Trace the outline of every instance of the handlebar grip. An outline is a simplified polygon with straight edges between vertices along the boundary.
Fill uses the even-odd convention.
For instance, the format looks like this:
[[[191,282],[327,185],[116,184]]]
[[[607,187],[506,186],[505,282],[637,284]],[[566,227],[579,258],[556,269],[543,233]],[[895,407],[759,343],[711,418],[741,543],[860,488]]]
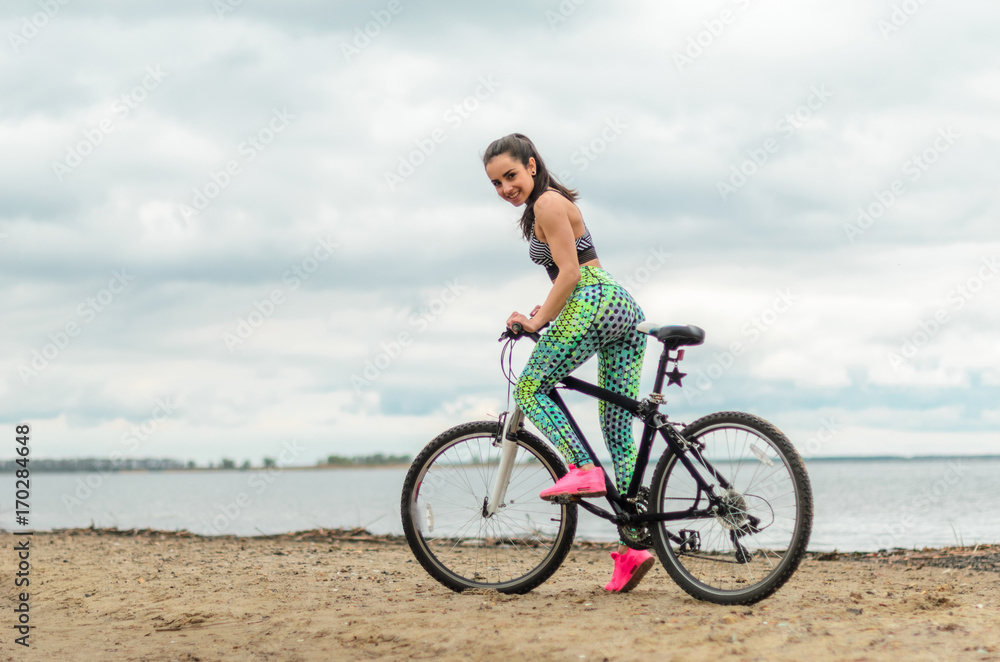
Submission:
[[[519,323],[516,322],[511,325],[511,329],[512,333],[516,335],[520,335],[523,331],[523,326]]]

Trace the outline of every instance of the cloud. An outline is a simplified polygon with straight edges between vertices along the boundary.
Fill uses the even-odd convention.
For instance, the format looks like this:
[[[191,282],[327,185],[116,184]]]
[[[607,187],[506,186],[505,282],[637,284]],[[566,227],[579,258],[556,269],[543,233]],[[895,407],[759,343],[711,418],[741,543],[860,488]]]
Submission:
[[[892,4],[822,3],[805,8],[754,3],[510,3],[499,5],[289,2],[279,6],[221,0],[145,7],[121,2],[66,3],[49,16],[39,4],[4,7],[0,82],[10,93],[0,101],[0,249],[0,285],[5,321],[0,383],[6,422],[30,420],[40,429],[38,455],[71,456],[122,451],[124,434],[149,417],[160,397],[178,404],[167,420],[130,453],[209,461],[225,455],[263,457],[290,437],[302,438],[315,458],[357,451],[414,452],[444,427],[506,407],[496,339],[508,314],[544,300],[549,281],[528,259],[516,227],[517,211],[494,197],[479,157],[490,141],[514,130],[532,135],[553,171],[574,188],[605,267],[632,287],[650,319],[705,326],[709,341],[687,355],[691,399],[675,389],[670,407],[687,419],[718,409],[749,409],[808,440],[831,414],[845,421],[825,452],[932,453],[946,431],[980,437],[996,430],[998,280],[982,268],[1000,252],[995,186],[996,104],[991,11],[926,6],[899,16]],[[122,292],[107,290],[116,270],[135,277]],[[650,345],[644,389],[650,387],[657,349]]]

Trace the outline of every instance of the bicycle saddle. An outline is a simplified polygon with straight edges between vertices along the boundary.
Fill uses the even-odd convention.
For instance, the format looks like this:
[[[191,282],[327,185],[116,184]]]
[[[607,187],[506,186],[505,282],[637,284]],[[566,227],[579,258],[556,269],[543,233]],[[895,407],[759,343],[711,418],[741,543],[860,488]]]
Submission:
[[[653,322],[645,321],[637,325],[637,330],[655,337],[664,343],[674,348],[687,345],[693,346],[703,344],[705,337],[705,332],[702,328],[692,325],[678,325],[662,326]]]

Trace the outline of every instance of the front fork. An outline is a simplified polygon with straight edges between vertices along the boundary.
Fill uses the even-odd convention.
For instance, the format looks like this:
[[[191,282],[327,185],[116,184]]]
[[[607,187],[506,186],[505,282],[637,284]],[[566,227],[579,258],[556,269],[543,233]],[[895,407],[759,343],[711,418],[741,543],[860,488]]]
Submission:
[[[516,437],[523,424],[524,415],[519,406],[515,405],[514,409],[500,418],[503,424],[499,438],[501,451],[499,464],[490,495],[483,503],[483,517],[492,517],[504,502],[508,485],[513,471],[517,453]]]

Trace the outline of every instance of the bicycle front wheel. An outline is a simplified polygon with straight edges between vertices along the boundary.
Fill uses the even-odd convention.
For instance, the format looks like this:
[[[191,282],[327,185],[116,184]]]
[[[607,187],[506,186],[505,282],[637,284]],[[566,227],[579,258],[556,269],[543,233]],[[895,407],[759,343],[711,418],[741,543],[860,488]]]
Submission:
[[[697,599],[723,604],[750,604],[766,598],[783,585],[799,565],[808,543],[812,522],[812,493],[803,461],[789,441],[778,429],[759,417],[739,412],[720,412],[699,419],[684,429],[682,435],[692,446],[686,457],[711,487],[712,497],[700,488],[683,462],[669,448],[654,470],[650,511],[678,514],[676,520],[659,522],[652,528],[654,543],[663,566],[682,589]]]
[[[506,593],[526,593],[548,579],[562,563],[573,541],[577,520],[577,505],[549,503],[539,498],[538,494],[566,473],[566,468],[555,452],[538,438],[523,430],[518,434],[516,458],[503,502],[491,516],[486,508],[500,463],[499,425],[495,420],[458,425],[437,437],[417,456],[405,478],[401,503],[402,521],[406,539],[416,558],[432,577],[455,591],[484,587]]]

